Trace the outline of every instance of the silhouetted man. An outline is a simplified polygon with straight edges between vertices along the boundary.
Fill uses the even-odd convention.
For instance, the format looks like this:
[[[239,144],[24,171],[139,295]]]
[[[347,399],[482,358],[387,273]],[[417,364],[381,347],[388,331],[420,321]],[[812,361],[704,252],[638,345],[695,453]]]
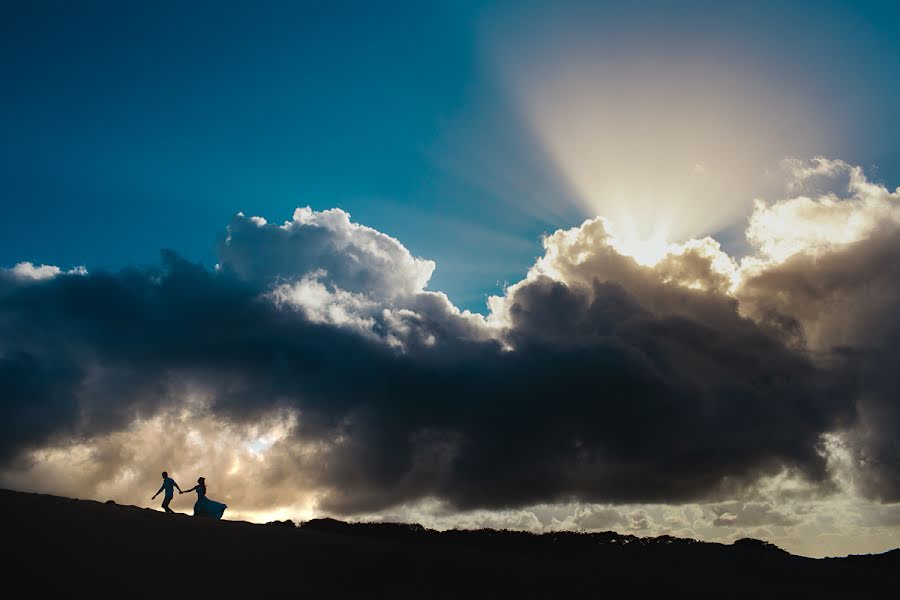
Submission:
[[[169,508],[169,504],[173,497],[174,493],[174,488],[177,488],[180,494],[183,493],[179,486],[173,479],[169,477],[167,472],[162,472],[163,483],[161,487],[151,499],[155,499],[158,494],[165,491],[164,500],[161,507],[168,513],[172,513],[176,512]]]

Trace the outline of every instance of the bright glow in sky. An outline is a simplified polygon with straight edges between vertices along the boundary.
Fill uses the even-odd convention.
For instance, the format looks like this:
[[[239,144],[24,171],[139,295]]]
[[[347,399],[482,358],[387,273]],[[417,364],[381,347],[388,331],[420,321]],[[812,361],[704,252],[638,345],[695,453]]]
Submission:
[[[716,57],[690,44],[673,44],[657,40],[657,51],[648,50],[642,38],[629,38],[597,21],[600,31],[559,17],[551,18],[539,31],[505,31],[492,46],[498,71],[547,160],[551,162],[572,194],[569,198],[584,217],[603,215],[615,224],[624,245],[643,255],[662,244],[712,234],[738,223],[749,215],[752,198],[769,193],[781,182],[774,174],[784,157],[818,155],[834,147],[836,132],[811,93],[773,73],[761,72],[726,50]]]
[[[586,216],[605,215],[627,231],[626,239],[679,241],[716,232],[747,216],[749,198],[763,190],[767,166],[776,165],[785,154],[802,156],[824,145],[807,109],[793,106],[759,84],[734,73],[691,69],[663,62],[650,65],[620,64],[613,68],[598,64],[552,72],[545,77],[531,71],[519,90],[531,123],[550,157],[576,193],[580,209]]]

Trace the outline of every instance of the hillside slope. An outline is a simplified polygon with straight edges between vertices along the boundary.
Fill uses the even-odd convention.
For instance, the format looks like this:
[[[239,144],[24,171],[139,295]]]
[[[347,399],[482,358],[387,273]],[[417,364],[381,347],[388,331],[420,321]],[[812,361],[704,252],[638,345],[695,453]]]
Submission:
[[[193,597],[350,597],[435,598],[532,596],[597,598],[623,593],[633,597],[684,592],[699,596],[726,594],[731,597],[844,597],[878,591],[895,591],[900,581],[900,553],[816,560],[795,556],[753,539],[729,546],[668,538],[637,538],[615,534],[532,534],[494,531],[436,532],[409,525],[361,525],[321,519],[295,527],[206,520],[133,507],[0,490],[0,519],[5,549],[4,570],[24,585],[27,594],[72,593],[96,596],[139,597],[187,593]]]

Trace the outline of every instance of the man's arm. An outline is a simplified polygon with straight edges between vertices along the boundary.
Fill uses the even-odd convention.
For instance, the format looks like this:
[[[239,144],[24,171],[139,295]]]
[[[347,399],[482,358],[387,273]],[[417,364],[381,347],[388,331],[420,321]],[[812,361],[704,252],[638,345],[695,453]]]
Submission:
[[[175,488],[178,489],[179,493],[183,493],[183,492],[177,483],[177,482],[174,481],[174,479],[172,480]]]
[[[156,496],[164,490],[165,484],[163,484],[153,497],[150,499],[155,499]]]

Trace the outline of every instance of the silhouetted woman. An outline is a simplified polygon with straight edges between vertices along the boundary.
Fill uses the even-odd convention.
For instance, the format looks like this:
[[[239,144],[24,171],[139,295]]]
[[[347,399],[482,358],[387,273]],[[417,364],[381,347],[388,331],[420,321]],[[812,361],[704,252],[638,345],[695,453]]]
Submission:
[[[220,519],[227,507],[225,504],[213,501],[206,497],[206,486],[204,477],[200,477],[197,482],[197,486],[185,491],[188,492],[196,490],[198,498],[194,506],[194,516],[199,516]]]

